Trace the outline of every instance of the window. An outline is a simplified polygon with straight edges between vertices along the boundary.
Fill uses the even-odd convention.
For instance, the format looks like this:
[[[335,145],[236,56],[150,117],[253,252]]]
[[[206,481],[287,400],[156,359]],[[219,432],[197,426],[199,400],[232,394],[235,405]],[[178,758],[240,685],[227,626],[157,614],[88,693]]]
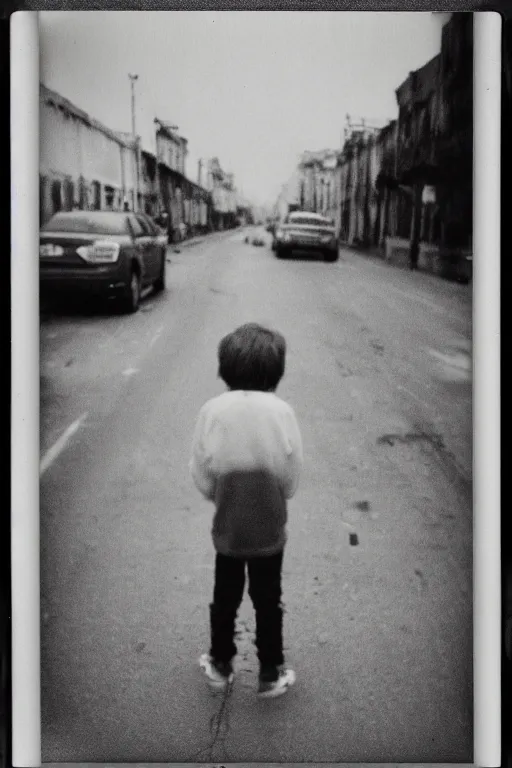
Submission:
[[[127,222],[127,217],[118,213],[75,211],[73,212],[64,212],[55,214],[42,228],[43,231],[73,232],[77,233],[98,234],[125,235],[129,233]]]
[[[53,180],[51,187],[51,191],[52,207],[54,214],[62,209],[61,182],[59,180]]]
[[[79,182],[79,205],[81,209],[87,208],[88,204],[88,193],[86,183],[82,177]]]
[[[96,211],[101,209],[101,184],[97,181],[92,181],[93,203],[93,207]]]
[[[105,204],[107,209],[112,209],[114,206],[114,190],[111,186],[106,186],[105,189]]]
[[[39,191],[40,211],[40,223],[44,220],[46,209],[46,195],[47,183],[46,185],[47,180],[44,176],[40,175]]]
[[[63,182],[63,195],[64,199],[62,207],[66,210],[72,210],[74,203],[74,186],[73,182],[69,179],[65,179]]]

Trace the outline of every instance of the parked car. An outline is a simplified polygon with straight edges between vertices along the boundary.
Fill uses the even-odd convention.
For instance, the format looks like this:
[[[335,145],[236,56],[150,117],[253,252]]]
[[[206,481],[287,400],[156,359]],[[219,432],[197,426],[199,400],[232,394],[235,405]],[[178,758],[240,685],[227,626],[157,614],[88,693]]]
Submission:
[[[319,214],[301,211],[295,211],[288,214],[282,222],[277,226],[274,236],[272,247],[278,258],[283,258],[296,251],[321,253],[326,261],[335,262],[339,256],[339,246],[333,221]]]
[[[146,214],[132,212],[88,211],[58,212],[41,228],[39,254],[41,295],[56,296],[66,296],[77,293],[115,298],[125,312],[135,312],[139,307],[142,289],[152,285],[157,292],[165,290],[166,237]]]

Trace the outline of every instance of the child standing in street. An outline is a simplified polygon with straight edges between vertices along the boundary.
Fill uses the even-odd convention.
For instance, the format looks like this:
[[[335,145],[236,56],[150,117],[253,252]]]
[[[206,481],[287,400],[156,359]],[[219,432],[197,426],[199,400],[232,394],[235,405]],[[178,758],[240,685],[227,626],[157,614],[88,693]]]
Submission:
[[[282,628],[281,581],[283,554],[286,538],[287,502],[296,492],[302,463],[302,442],[295,416],[291,407],[274,394],[284,373],[286,346],[283,335],[249,322],[223,338],[218,347],[219,373],[229,391],[208,401],[200,410],[194,435],[190,471],[200,493],[215,504],[212,536],[216,553],[213,601],[210,605],[211,648],[209,653],[201,656],[200,665],[213,689],[224,690],[233,679],[233,659],[237,651],[234,641],[236,615],[243,598],[246,567],[249,585],[248,589],[256,614],[256,644],[260,668],[258,693],[263,697],[275,697],[284,693],[295,681],[295,673],[284,665]]]

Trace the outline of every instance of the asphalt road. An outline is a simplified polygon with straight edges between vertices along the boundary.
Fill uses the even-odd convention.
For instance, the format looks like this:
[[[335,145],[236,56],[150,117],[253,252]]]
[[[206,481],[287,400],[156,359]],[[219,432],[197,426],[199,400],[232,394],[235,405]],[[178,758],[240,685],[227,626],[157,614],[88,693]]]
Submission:
[[[410,273],[344,250],[335,265],[311,259],[277,260],[268,247],[253,247],[239,230],[214,236],[197,245],[169,255],[166,294],[147,297],[136,316],[119,316],[98,308],[86,313],[78,308],[44,316],[41,325],[41,536],[43,762],[183,762],[187,761],[284,762],[472,762],[471,288],[419,273]],[[224,388],[216,376],[216,346],[221,336],[248,319],[271,325],[285,334],[288,344],[287,370],[278,393],[294,406],[304,436],[305,466],[300,488],[289,509],[289,537],[284,566],[285,640],[288,661],[297,672],[297,685],[286,697],[260,702],[255,695],[257,667],[252,639],[254,623],[250,601],[245,596],[239,619],[238,675],[214,740],[209,723],[223,702],[208,693],[196,663],[201,652],[208,649],[208,604],[211,598],[214,556],[210,536],[212,509],[193,488],[187,469],[192,431],[199,406]]]

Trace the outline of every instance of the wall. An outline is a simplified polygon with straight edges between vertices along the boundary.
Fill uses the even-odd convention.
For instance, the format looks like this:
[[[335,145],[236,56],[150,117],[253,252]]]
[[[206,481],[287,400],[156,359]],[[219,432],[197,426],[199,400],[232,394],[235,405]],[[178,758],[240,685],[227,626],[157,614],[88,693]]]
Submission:
[[[82,117],[61,106],[48,102],[48,95],[41,89],[40,98],[40,213],[43,223],[58,209],[68,210],[76,206],[83,208],[122,208],[125,196],[133,207],[136,182],[136,153],[99,129],[96,125],[88,125]]]
[[[157,152],[160,162],[162,162],[172,169],[184,175],[185,175],[186,145],[184,141],[178,137],[174,138],[163,133],[157,133]]]

